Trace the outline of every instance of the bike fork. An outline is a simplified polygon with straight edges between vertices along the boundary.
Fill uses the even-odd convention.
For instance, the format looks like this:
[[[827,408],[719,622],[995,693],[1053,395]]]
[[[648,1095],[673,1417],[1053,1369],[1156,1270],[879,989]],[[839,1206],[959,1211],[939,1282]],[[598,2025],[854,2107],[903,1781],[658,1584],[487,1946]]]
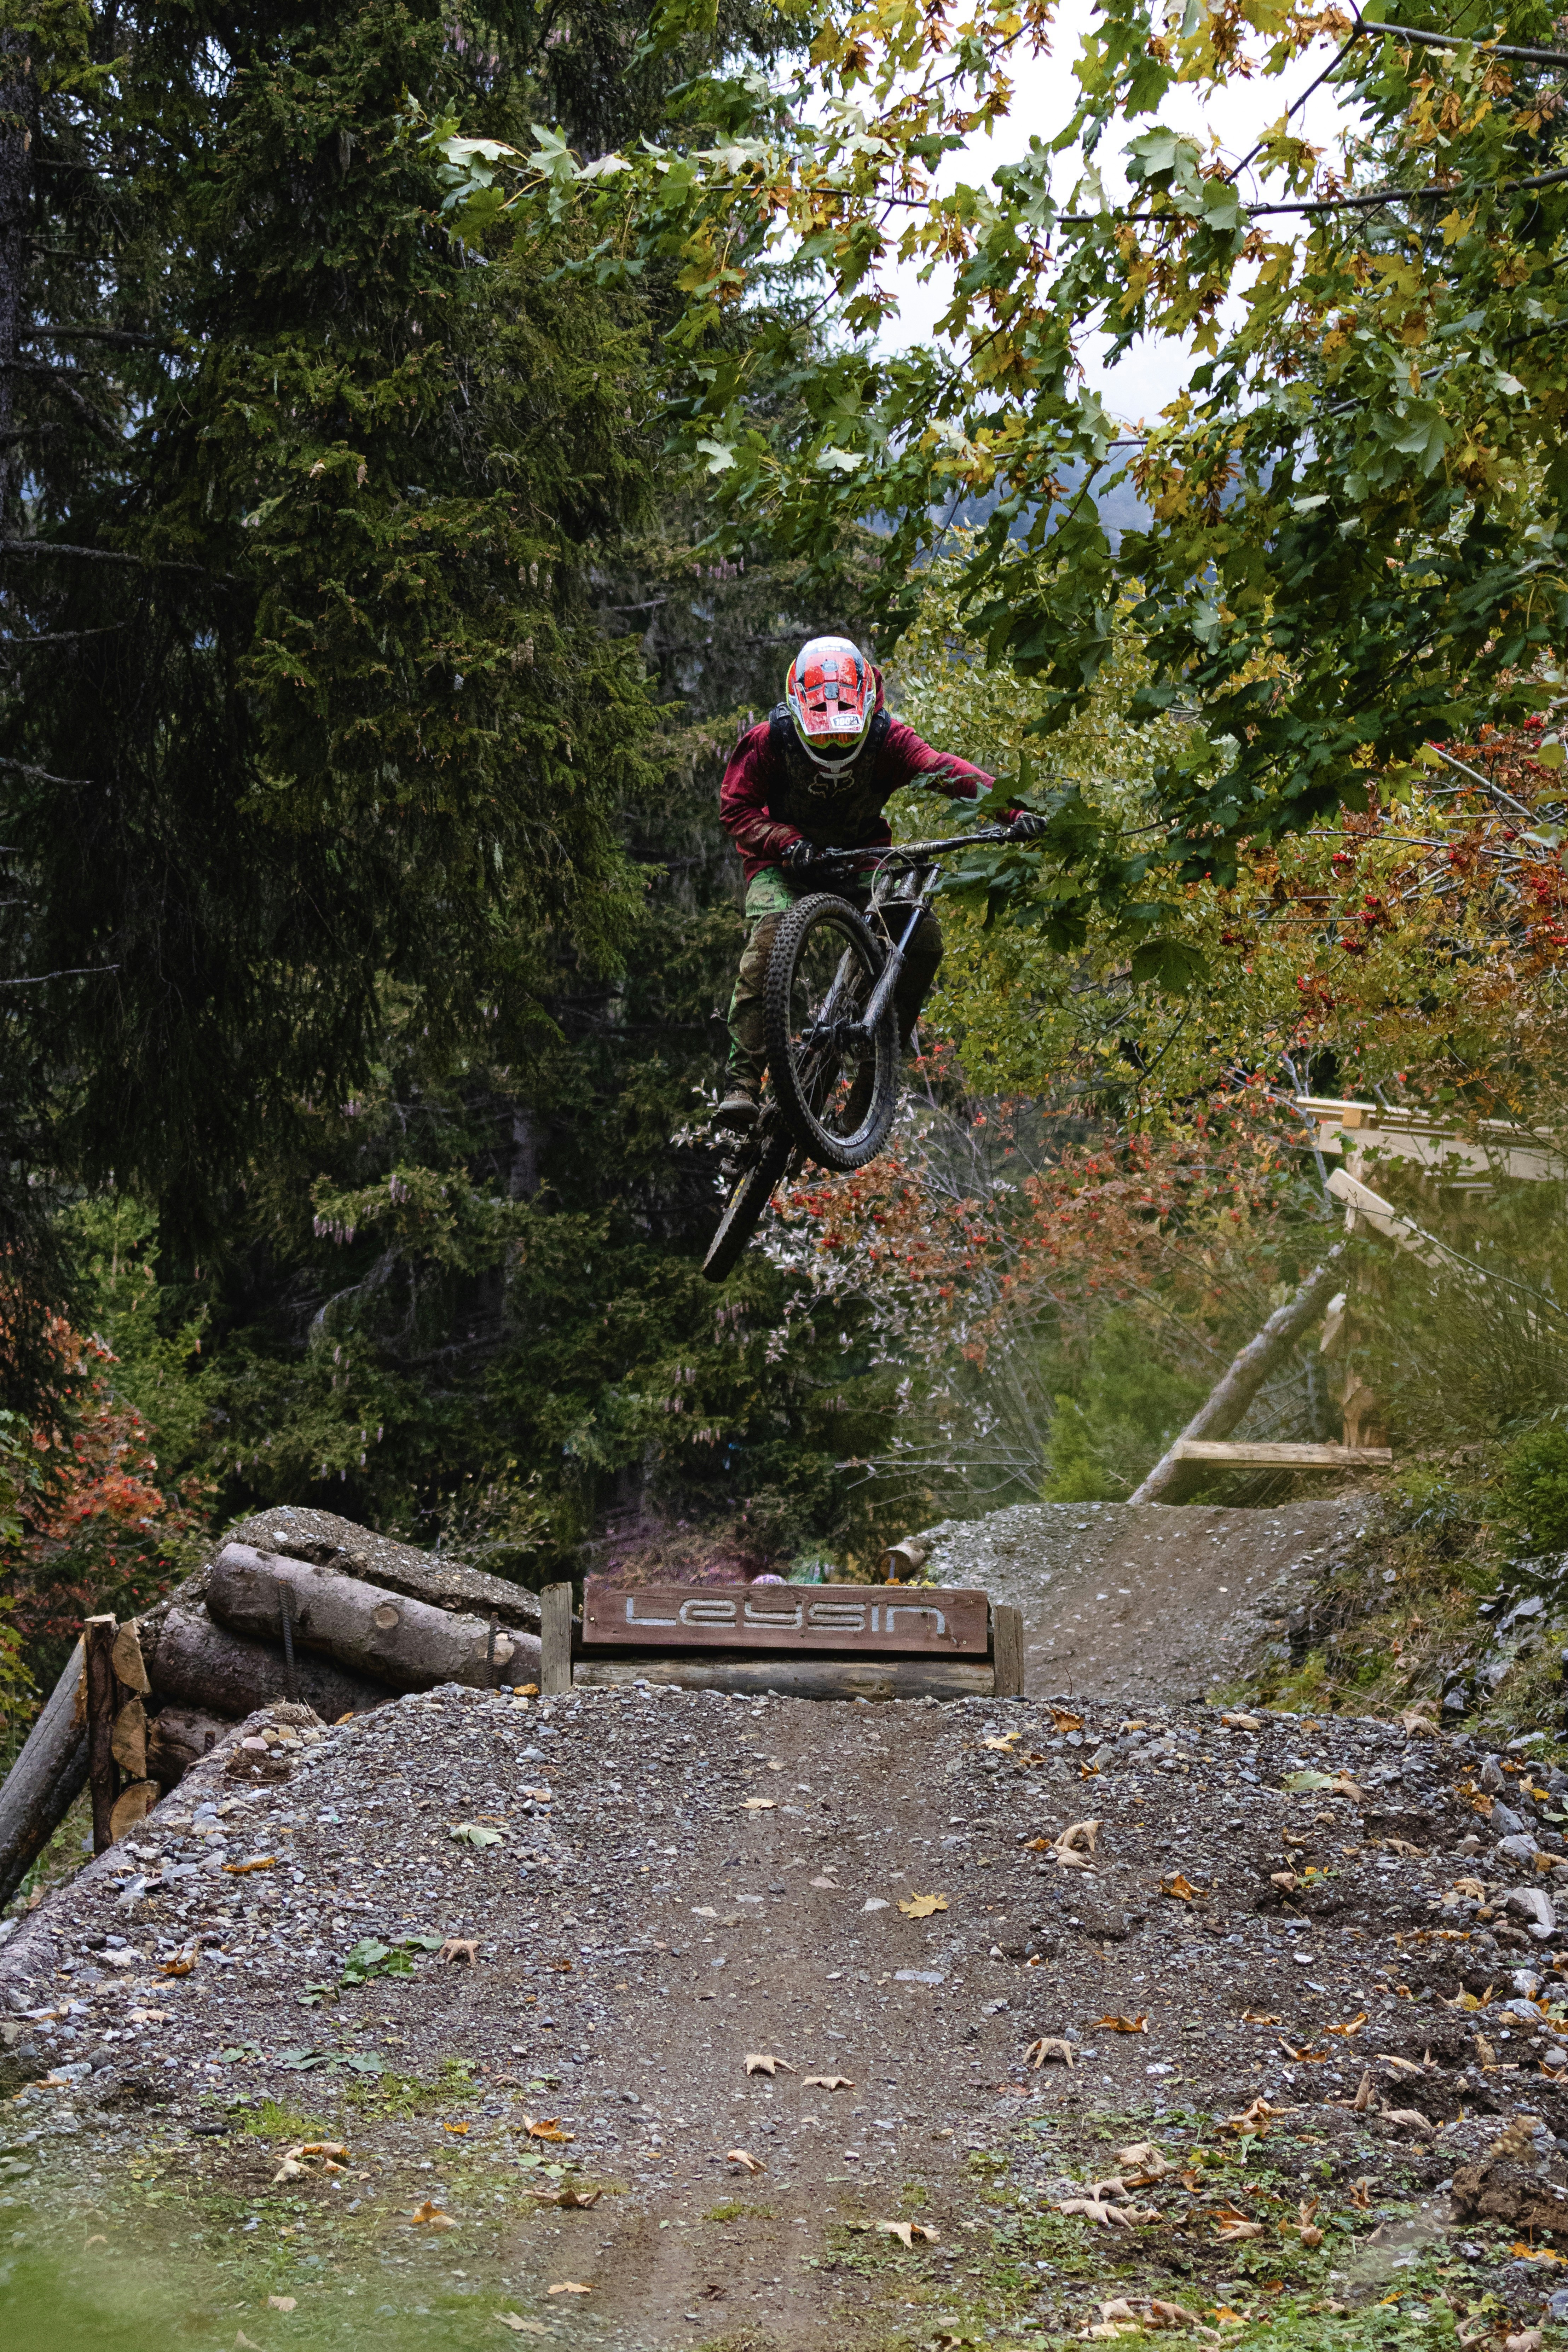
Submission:
[[[892,996],[904,966],[906,951],[914,931],[926,910],[937,877],[934,866],[930,871],[910,908],[909,919],[898,942],[890,946],[886,962],[867,1007],[862,1024],[857,1024],[868,1037],[873,1034]]]

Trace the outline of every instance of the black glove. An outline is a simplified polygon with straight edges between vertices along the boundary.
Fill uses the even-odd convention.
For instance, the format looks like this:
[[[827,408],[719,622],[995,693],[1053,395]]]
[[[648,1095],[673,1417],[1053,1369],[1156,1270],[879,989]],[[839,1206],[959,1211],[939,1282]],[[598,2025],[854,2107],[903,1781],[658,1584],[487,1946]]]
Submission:
[[[798,839],[789,845],[783,853],[782,863],[785,871],[798,875],[805,873],[816,863],[818,853],[809,842],[804,839]]]
[[[1049,821],[1042,815],[1028,811],[1014,811],[1008,822],[1011,837],[1020,841],[1043,837],[1049,830]]]

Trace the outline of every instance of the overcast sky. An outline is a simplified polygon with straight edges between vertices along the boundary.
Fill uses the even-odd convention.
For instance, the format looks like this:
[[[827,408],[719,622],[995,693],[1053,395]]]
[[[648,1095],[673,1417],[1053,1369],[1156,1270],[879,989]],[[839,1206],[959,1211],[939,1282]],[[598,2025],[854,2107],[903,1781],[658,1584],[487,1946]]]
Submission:
[[[1334,48],[1325,42],[1302,56],[1280,77],[1232,85],[1204,110],[1188,88],[1169,90],[1157,114],[1112,129],[1096,155],[1108,195],[1126,194],[1119,156],[1129,141],[1158,121],[1199,137],[1206,148],[1217,138],[1223,157],[1234,165],[1329,62]],[[1021,42],[1014,68],[1016,92],[1012,113],[991,138],[977,137],[965,152],[944,160],[941,184],[984,184],[999,165],[1019,160],[1033,135],[1048,141],[1070,118],[1077,86],[1070,70],[1082,34],[1093,21],[1091,0],[1061,0],[1051,56],[1032,58]],[[1142,341],[1110,371],[1100,364],[1096,338],[1080,351],[1088,372],[1113,415],[1130,423],[1154,415],[1179,392],[1194,361],[1183,346],[1161,339]],[[900,303],[900,315],[882,340],[893,347],[930,340],[948,300],[948,271],[921,285],[913,269],[897,268],[887,278]],[[1342,140],[1346,121],[1330,90],[1315,91],[1291,126],[1332,152]],[[1057,158],[1052,190],[1059,203],[1068,199],[1082,165],[1075,153]],[[1250,173],[1243,183],[1258,191]]]

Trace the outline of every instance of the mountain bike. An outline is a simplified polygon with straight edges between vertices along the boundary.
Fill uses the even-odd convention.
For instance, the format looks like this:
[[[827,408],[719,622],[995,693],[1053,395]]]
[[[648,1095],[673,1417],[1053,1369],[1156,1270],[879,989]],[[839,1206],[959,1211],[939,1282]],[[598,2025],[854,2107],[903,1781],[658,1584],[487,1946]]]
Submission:
[[[900,1061],[894,995],[910,941],[938,885],[941,857],[957,850],[1023,838],[1011,825],[994,825],[941,840],[824,854],[812,863],[812,877],[824,885],[796,901],[780,922],[767,963],[764,1003],[769,1080],[756,1128],[725,1162],[731,1191],[702,1267],[710,1280],[722,1280],[737,1263],[779,1184],[811,1162],[837,1173],[860,1169],[881,1151],[890,1130],[898,1102]]]

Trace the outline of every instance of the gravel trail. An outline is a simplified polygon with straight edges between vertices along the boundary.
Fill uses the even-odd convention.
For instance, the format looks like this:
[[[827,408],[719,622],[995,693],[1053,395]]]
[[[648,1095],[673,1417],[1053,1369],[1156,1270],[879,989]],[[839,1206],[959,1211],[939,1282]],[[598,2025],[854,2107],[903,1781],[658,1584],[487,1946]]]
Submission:
[[[1010,2209],[1044,2214],[1075,2193],[1105,2117],[1158,2137],[1267,2103],[1309,2119],[1332,2161],[1435,2190],[1477,2160],[1516,2111],[1542,2119],[1541,2198],[1563,2172],[1552,2135],[1568,2127],[1555,2020],[1559,1798],[1510,1758],[1391,1724],[1085,1708],[1059,1701],[831,1705],[637,1689],[533,1703],[446,1687],[331,1728],[253,1717],[120,1845],[44,1905],[0,1951],[0,2016],[13,2085],[1,2185],[25,2240],[31,2214],[112,2210],[128,2234],[131,2169],[203,2199],[209,2228],[293,2296],[295,2337],[308,2315],[468,2311],[477,2326],[603,2346],[881,2344],[973,2292],[975,2167],[999,2168]],[[1046,2328],[1082,2316],[1073,2263],[1043,2258],[1017,2292]],[[1158,2186],[1140,2233],[1154,2277],[1191,2230],[1194,2190]],[[904,2247],[874,2223],[908,2215],[915,2186],[936,2238]],[[353,2151],[289,2156],[307,2138]],[[1049,2226],[1098,2240],[1091,2220]]]

